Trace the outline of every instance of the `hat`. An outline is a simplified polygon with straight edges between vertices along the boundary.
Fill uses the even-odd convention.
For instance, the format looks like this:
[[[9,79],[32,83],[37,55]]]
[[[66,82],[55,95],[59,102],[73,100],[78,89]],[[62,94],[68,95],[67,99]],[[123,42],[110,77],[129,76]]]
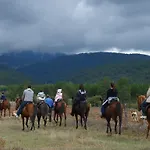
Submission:
[[[57,92],[57,93],[61,93],[62,91],[62,89],[58,89]]]

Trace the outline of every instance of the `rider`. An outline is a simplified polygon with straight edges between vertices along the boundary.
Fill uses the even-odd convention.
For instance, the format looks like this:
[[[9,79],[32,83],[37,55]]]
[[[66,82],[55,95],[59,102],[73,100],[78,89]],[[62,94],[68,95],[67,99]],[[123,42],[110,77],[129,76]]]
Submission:
[[[6,100],[6,96],[5,96],[4,92],[2,92],[0,100],[1,100],[2,103],[4,100]]]
[[[80,84],[79,89],[76,94],[76,96],[73,102],[72,107],[71,115],[74,116],[74,111],[76,110],[74,110],[76,105],[79,104],[80,104],[81,101],[85,102],[84,101],[86,102],[86,90],[84,88],[83,84]]]
[[[53,106],[53,101],[47,93],[47,95],[45,101],[45,102],[51,109]]]
[[[31,88],[31,85],[29,85],[28,88],[23,91],[22,100],[22,102],[16,114],[14,111],[13,115],[17,117],[19,117],[19,116],[22,112],[23,109],[26,105],[27,104],[31,102],[33,102],[34,92]]]
[[[46,97],[44,92],[41,90],[40,91],[37,95],[37,101],[38,105],[41,101],[44,101]]]
[[[110,83],[110,87],[107,91],[107,95],[106,99],[103,103],[101,107],[101,111],[102,115],[101,113],[101,118],[103,118],[105,113],[105,110],[108,105],[111,101],[111,100],[115,99],[119,101],[119,98],[116,96],[118,96],[118,92],[116,88],[115,89],[115,85],[112,81],[112,83]]]
[[[56,106],[58,101],[62,100],[63,98],[63,96],[62,89],[57,89],[57,92],[55,98],[54,105]]]
[[[149,103],[150,105],[150,87],[149,87],[146,94],[146,98],[141,105],[142,112],[142,116],[139,118],[144,119],[146,119],[146,113],[145,115],[146,111],[146,107]]]

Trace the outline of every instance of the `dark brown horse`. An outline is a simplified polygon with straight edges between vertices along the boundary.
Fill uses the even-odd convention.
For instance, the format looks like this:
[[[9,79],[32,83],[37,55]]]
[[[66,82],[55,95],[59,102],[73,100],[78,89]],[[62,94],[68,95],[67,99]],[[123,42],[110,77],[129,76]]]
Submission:
[[[123,105],[118,101],[112,101],[109,105],[109,107],[108,105],[105,111],[105,115],[104,113],[105,117],[106,121],[107,119],[107,128],[106,133],[108,133],[110,129],[110,134],[112,134],[112,131],[110,123],[111,119],[113,119],[115,123],[115,131],[116,135],[118,133],[117,130],[118,117],[119,119],[119,134],[121,134],[122,119],[123,109]]]
[[[80,121],[82,128],[83,126],[83,120],[84,122],[84,127],[87,131],[87,120],[91,105],[89,104],[85,101],[84,102],[80,102],[80,103],[75,105],[74,108],[75,106],[74,111],[74,112],[76,120],[76,130],[78,127],[78,116],[80,116]]]
[[[9,114],[9,118],[10,116],[10,111],[11,105],[9,101],[7,100],[2,100],[4,101],[0,102],[0,107],[1,115],[2,117],[2,113],[4,109],[4,118],[6,115],[6,111],[8,108]]]
[[[34,105],[33,103],[28,103],[24,108],[21,114],[22,119],[22,123],[23,127],[22,130],[26,129],[25,128],[24,125],[25,117],[26,119],[26,126],[28,129],[28,122],[29,118],[30,118],[32,126],[31,124],[31,126],[30,130],[35,129],[34,122],[35,122],[36,112],[37,114],[36,109],[37,109]],[[16,102],[16,111],[18,109],[21,104],[22,100],[19,98],[17,98],[15,102]]]
[[[148,125],[147,128],[147,133],[146,137],[147,139],[149,135],[150,125],[150,106],[149,104],[146,108],[146,113]],[[140,112],[141,110],[141,106],[142,102],[146,99],[145,95],[141,95],[137,97],[138,109]]]
[[[57,125],[58,121],[58,117],[60,117],[60,121],[59,126],[61,126],[62,122],[62,118],[64,114],[64,126],[66,126],[66,117],[67,119],[66,115],[67,103],[66,105],[65,101],[61,100],[62,101],[58,101],[56,105],[55,103],[54,114],[54,120],[56,123]],[[57,116],[57,120],[56,118]]]

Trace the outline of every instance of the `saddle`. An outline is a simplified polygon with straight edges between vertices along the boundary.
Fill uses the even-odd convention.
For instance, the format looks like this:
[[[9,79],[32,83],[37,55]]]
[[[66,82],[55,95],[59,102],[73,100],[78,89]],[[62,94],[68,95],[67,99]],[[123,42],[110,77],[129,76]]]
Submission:
[[[39,108],[41,104],[45,103],[44,100],[39,101],[37,104],[38,109]]]
[[[114,98],[110,100],[108,104],[109,105],[110,105],[115,102],[118,102],[118,98]]]

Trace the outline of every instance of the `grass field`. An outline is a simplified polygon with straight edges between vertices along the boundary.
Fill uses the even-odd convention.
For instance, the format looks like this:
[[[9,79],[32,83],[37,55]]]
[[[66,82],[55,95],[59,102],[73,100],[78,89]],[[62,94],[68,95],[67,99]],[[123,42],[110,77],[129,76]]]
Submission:
[[[112,136],[106,134],[106,120],[99,118],[99,108],[92,108],[88,120],[88,131],[85,130],[79,126],[79,129],[75,129],[75,119],[69,115],[70,110],[68,107],[67,127],[62,126],[62,127],[57,126],[53,123],[49,123],[45,129],[42,124],[40,129],[37,129],[37,123],[35,131],[31,131],[27,129],[24,131],[20,130],[22,129],[21,119],[17,119],[12,116],[0,119],[0,149],[20,150],[20,149],[24,150],[29,149],[29,150],[33,149],[40,150],[101,150],[134,150],[132,149],[141,150],[150,150],[150,138],[145,140],[146,125],[141,122],[133,122],[130,116],[130,112],[128,112],[128,123],[125,128],[125,124],[123,121],[122,135],[115,135],[113,131]],[[112,121],[112,127],[114,127]]]

